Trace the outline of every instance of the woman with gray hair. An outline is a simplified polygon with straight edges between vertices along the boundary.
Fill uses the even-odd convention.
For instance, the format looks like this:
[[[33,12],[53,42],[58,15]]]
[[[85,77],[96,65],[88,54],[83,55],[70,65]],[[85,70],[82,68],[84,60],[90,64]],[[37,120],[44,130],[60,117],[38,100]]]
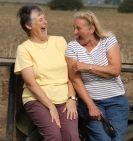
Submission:
[[[120,77],[121,67],[120,47],[119,46],[116,37],[113,33],[105,31],[101,26],[97,18],[94,13],[90,12],[79,12],[75,14],[73,24],[75,37],[76,39],[70,42],[66,51],[66,55],[69,71],[69,75],[72,83],[76,90],[79,97],[79,103],[78,101],[79,111],[79,116],[86,120],[86,124],[84,124],[85,128],[87,129],[87,133],[89,137],[88,141],[122,141],[126,131],[127,127],[128,116],[129,108],[127,99],[125,96],[125,91]],[[113,135],[107,131],[107,130],[103,125],[103,121],[107,123],[107,119],[111,124],[115,131]]]
[[[18,46],[16,59],[15,66],[15,70],[14,70],[16,74],[21,74],[24,81],[24,88],[22,96],[24,106],[29,116],[37,127],[39,131],[39,133],[43,136],[43,140],[48,141],[80,141],[78,133],[78,122],[77,113],[75,92],[71,83],[68,78],[68,74],[67,65],[65,58],[65,49],[67,44],[64,38],[59,36],[52,36],[47,34],[47,19],[41,8],[37,6],[32,6],[23,6],[19,9],[18,14],[19,19],[20,17],[20,22],[21,26],[28,36],[28,39],[22,43]]]

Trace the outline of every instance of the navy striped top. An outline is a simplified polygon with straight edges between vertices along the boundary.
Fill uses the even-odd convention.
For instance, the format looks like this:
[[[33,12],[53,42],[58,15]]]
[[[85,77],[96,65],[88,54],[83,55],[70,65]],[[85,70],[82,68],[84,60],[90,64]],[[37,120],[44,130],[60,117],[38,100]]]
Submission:
[[[66,57],[69,57],[73,59],[77,60],[81,62],[98,65],[104,66],[108,65],[107,52],[113,45],[117,43],[117,40],[115,36],[111,36],[100,40],[96,47],[90,52],[88,52],[86,48],[79,44],[76,40],[72,41],[68,44],[68,47],[65,53]],[[121,80],[120,76],[111,78],[106,78],[100,77],[94,74],[87,72],[81,72],[81,77],[85,86],[93,100],[100,100],[117,96],[122,95],[124,95],[125,92],[123,84]]]

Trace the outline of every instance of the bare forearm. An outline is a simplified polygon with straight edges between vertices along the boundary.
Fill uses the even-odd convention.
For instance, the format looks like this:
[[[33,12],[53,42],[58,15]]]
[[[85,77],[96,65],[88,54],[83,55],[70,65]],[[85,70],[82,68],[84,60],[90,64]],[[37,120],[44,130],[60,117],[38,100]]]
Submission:
[[[30,91],[31,91],[38,101],[39,101],[44,105],[50,109],[53,105],[52,103],[48,98],[45,93],[41,88],[36,81],[33,69],[31,68],[33,67],[29,67],[24,69],[21,71],[21,73],[22,77],[25,83],[25,84]]]
[[[78,71],[75,72],[75,69],[77,69],[77,61],[73,59],[67,58],[68,68],[70,69],[68,69],[69,71],[69,75],[72,83],[77,92],[77,93],[82,100],[83,100],[86,105],[88,109],[89,115],[95,119],[100,119],[100,115],[101,113],[100,111],[95,104],[90,96],[88,91],[86,89],[81,78],[80,72]],[[76,63],[76,67],[75,65]]]
[[[108,78],[115,77],[119,75],[121,70],[121,67],[118,67],[120,68],[111,65],[103,66],[96,65],[88,64],[87,69],[88,71],[102,77]]]
[[[31,85],[27,85],[27,88],[31,91],[38,101],[39,101],[49,109],[53,106],[52,102],[50,100],[46,95],[44,92],[36,82],[35,83]]]
[[[89,94],[85,88],[82,83],[73,83],[75,88],[77,91],[79,96],[83,101],[86,105],[88,110],[89,116],[96,120],[100,120],[101,116],[101,112],[97,106],[95,104]]]
[[[98,75],[102,77],[116,77],[120,74],[121,70],[121,63],[120,50],[118,46],[117,48],[117,45],[113,47],[107,51],[107,57],[106,55],[108,63],[107,65],[103,65],[97,64],[99,65],[93,64],[89,64],[82,62],[77,61],[75,64],[73,64],[72,68],[74,68],[74,70],[81,72],[88,72]]]
[[[107,52],[107,55],[108,65],[104,66],[96,65],[91,65],[93,66],[89,65],[92,67],[91,72],[94,73],[104,75],[104,74],[110,76],[116,77],[120,74],[121,70],[121,63],[120,48],[119,49],[118,44],[115,44],[114,46],[110,48]]]
[[[77,92],[79,97],[84,101],[88,108],[91,106],[93,106],[91,105],[95,103],[93,101],[86,89],[82,82],[83,81],[78,80],[74,81],[76,80],[72,81],[74,87]]]
[[[71,96],[75,96],[76,94],[76,93],[72,84],[70,80],[69,79],[68,86],[68,97]]]

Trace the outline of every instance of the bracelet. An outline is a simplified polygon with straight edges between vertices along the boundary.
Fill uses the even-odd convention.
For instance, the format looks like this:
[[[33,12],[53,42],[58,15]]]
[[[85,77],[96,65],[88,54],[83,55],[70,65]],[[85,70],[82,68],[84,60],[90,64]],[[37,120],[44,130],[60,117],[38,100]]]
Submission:
[[[69,99],[77,101],[77,97],[73,96],[69,96],[67,102]]]

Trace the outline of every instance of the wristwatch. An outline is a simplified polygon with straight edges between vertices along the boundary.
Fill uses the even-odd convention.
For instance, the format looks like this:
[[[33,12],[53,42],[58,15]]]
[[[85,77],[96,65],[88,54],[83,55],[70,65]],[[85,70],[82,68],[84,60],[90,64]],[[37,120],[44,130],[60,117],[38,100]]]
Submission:
[[[69,96],[68,99],[69,101],[69,99],[77,101],[77,97],[73,96]]]

